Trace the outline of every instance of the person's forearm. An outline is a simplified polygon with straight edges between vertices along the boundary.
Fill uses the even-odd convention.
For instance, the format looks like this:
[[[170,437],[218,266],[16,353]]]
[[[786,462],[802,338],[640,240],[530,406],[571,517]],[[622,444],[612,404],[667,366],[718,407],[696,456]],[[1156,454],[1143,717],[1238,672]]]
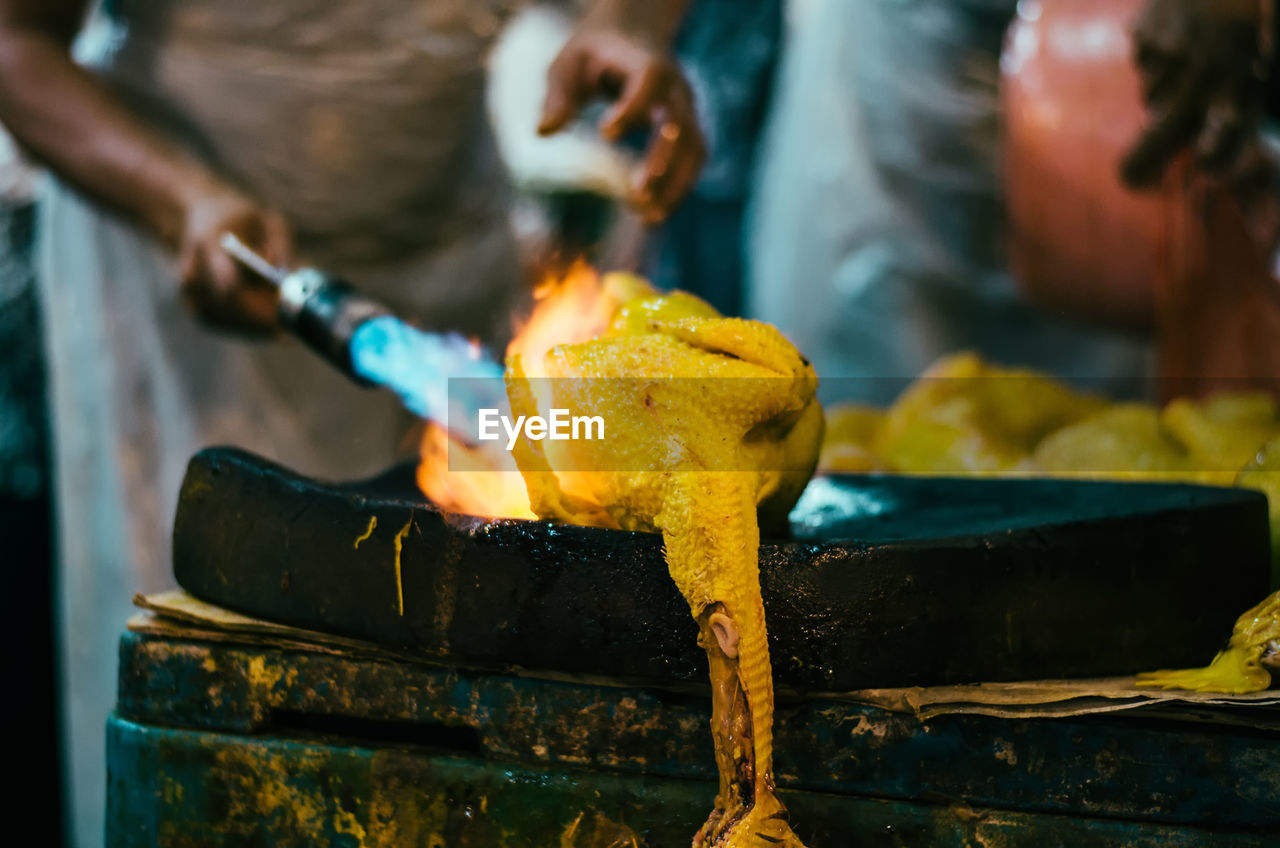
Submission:
[[[0,27],[0,121],[29,152],[82,190],[138,219],[169,244],[176,244],[182,231],[184,213],[192,194],[211,178],[205,168],[138,122],[96,78],[72,62],[66,44],[53,34],[4,22]]]
[[[582,21],[583,25],[607,25],[637,37],[644,38],[655,46],[668,47],[674,38],[693,0],[590,0]]]

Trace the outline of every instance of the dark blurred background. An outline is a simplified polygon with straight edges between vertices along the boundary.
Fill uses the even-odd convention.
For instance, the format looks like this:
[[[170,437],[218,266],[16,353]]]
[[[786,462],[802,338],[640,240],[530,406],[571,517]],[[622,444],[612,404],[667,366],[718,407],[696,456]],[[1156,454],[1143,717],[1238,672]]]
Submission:
[[[0,700],[4,737],[10,744],[11,775],[5,801],[23,819],[50,823],[41,829],[41,843],[61,846],[60,757],[57,740],[56,664],[53,643],[53,593],[52,518],[45,372],[39,310],[34,283],[32,254],[35,219],[31,173],[11,155],[9,164],[0,166],[0,341],[0,552],[7,584],[0,609],[0,637],[3,641],[5,696]]]

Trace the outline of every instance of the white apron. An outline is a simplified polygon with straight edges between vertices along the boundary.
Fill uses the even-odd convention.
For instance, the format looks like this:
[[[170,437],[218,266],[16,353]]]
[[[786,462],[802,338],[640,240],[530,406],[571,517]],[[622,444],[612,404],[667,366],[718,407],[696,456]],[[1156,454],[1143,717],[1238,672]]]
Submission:
[[[812,359],[823,382],[823,400],[852,399],[884,403],[939,356],[962,349],[974,350],[999,363],[1030,366],[1119,395],[1141,391],[1149,360],[1147,346],[1129,338],[1073,323],[1023,301],[1007,272],[1002,248],[1003,218],[999,172],[999,54],[1016,0],[810,0],[792,4],[798,15],[781,72],[750,221],[750,315],[774,322]]]
[[[448,326],[483,335],[505,330],[519,274],[505,215],[508,197],[483,114],[484,53],[500,22],[500,4],[467,0],[274,0],[118,0],[89,62],[145,120],[190,147],[292,221],[302,259],[340,273],[427,326]],[[390,395],[355,388],[295,342],[249,343],[217,335],[196,323],[180,304],[172,256],[139,231],[52,180],[42,195],[37,261],[45,312],[60,528],[59,599],[60,634],[72,844],[86,848],[103,844],[105,784],[104,723],[116,693],[116,644],[131,610],[131,594],[171,586],[170,533],[178,489],[188,460],[201,447],[217,444],[239,445],[311,475],[346,479],[383,470],[404,450],[408,419]]]

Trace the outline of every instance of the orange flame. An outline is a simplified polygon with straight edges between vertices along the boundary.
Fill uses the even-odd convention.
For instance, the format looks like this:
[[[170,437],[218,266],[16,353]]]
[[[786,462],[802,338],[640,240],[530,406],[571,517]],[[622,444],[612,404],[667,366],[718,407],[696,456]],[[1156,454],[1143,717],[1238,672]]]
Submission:
[[[430,501],[443,510],[492,517],[536,518],[531,509],[524,481],[511,456],[498,442],[485,442],[481,447],[470,447],[452,439],[444,427],[434,422],[428,422],[421,446],[421,460],[417,470],[417,484]]]
[[[578,260],[561,276],[554,276],[545,280],[535,289],[533,310],[518,330],[507,349],[507,362],[516,354],[521,355],[526,374],[531,377],[543,376],[542,365],[545,354],[557,345],[586,341],[599,335],[609,326],[619,301],[609,295],[599,274],[584,261]]]
[[[421,447],[421,460],[417,473],[418,486],[431,501],[443,510],[489,517],[533,518],[525,484],[512,458],[501,441],[489,441],[473,448],[454,440],[442,426],[429,421]],[[507,361],[519,353],[528,377],[544,376],[542,365],[546,353],[557,345],[588,340],[606,330],[624,294],[614,294],[590,265],[580,259],[561,275],[546,278],[534,291],[534,307],[507,347]]]

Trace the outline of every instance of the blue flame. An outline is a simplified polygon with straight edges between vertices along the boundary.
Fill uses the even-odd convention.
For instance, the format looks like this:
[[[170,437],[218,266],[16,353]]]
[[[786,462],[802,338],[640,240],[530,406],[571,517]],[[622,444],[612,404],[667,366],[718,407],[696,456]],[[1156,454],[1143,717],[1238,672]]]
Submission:
[[[474,419],[478,408],[506,408],[503,367],[476,344],[456,333],[442,334],[421,331],[391,316],[385,316],[366,321],[353,334],[350,350],[354,370],[363,379],[394,391],[407,409],[422,418],[442,423],[447,427],[461,431],[466,429],[462,422]],[[455,391],[450,390],[451,377],[455,384]],[[458,427],[449,426],[451,418]]]

